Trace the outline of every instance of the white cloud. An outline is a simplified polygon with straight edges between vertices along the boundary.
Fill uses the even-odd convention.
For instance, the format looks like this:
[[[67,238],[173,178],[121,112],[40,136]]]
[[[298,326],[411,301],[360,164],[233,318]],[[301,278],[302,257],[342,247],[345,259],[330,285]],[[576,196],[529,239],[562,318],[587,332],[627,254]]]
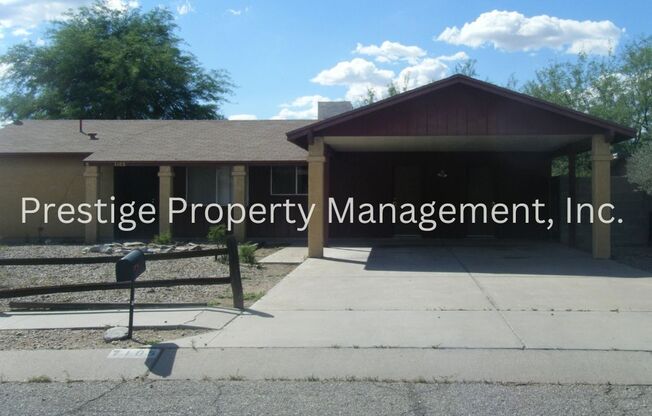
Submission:
[[[70,9],[78,8],[79,6],[92,4],[92,0],[0,0],[0,38],[4,37],[2,32],[6,30],[11,31],[14,36],[28,36],[30,31],[45,21],[49,21],[61,18],[62,14]],[[138,7],[138,1],[114,0],[105,0],[105,4],[109,7],[115,10],[123,10]]]
[[[22,33],[38,26],[41,22],[55,19],[70,8],[74,8],[88,2],[84,0],[61,0],[57,1],[41,0],[0,0],[0,33],[5,30],[9,30],[13,32]]]
[[[36,41],[36,43],[35,41],[36,46],[44,46],[46,43],[47,42],[43,39],[39,37]]]
[[[240,16],[249,12],[250,8],[248,7],[243,8],[245,9],[227,9],[227,12],[232,15],[235,16]]]
[[[397,77],[396,82],[400,88],[406,87],[410,89],[441,79],[449,75],[450,71],[449,63],[469,59],[468,55],[463,52],[459,52],[453,55],[430,58],[426,58],[414,65],[404,68]]]
[[[134,0],[105,0],[105,4],[111,9],[121,11],[125,11],[131,8],[136,8],[139,6],[139,2]]]
[[[181,15],[185,15],[195,10],[189,0],[184,0],[186,1],[182,3],[178,5],[177,5],[176,9],[178,14]]]
[[[307,96],[302,96],[297,98],[290,103],[282,104],[281,109],[278,114],[272,117],[272,119],[316,119],[318,111],[318,102],[331,101],[329,98],[319,95],[309,95]]]
[[[318,84],[328,86],[340,85],[348,88],[345,99],[353,101],[365,94],[368,89],[376,91],[377,95],[394,79],[395,75],[394,71],[378,68],[374,63],[361,58],[355,58],[350,61],[344,61],[337,63],[334,67],[322,71],[314,77],[311,81]]]
[[[323,85],[350,85],[356,83],[361,83],[365,82],[374,83],[388,83],[394,76],[394,72],[390,70],[379,69],[374,63],[361,58],[355,58],[350,61],[344,61],[337,63],[334,67],[322,71],[310,81]]]
[[[256,115],[250,114],[236,114],[228,117],[228,120],[256,120],[258,119]]]
[[[32,34],[31,33],[31,32],[24,28],[20,28],[16,29],[11,32],[13,36],[20,37],[26,37]]]
[[[605,54],[617,46],[622,30],[609,20],[598,21],[562,19],[552,16],[542,15],[527,17],[520,13],[513,11],[494,11],[483,13],[474,21],[465,23],[461,28],[455,27],[448,27],[435,39],[456,45],[465,45],[475,48],[492,44],[495,48],[507,51],[530,51],[545,48],[563,50],[568,53],[576,53],[583,52],[595,54]]]
[[[379,46],[375,45],[369,45],[365,46],[360,43],[357,44],[356,49],[352,52],[362,55],[373,56],[377,62],[385,63],[400,60],[406,61],[412,64],[416,63],[418,59],[426,56],[426,51],[418,46],[408,46],[397,42],[385,41]]]
[[[347,87],[345,99],[354,102],[358,101],[365,97],[370,89],[378,99],[387,95],[387,87],[390,83],[394,83],[401,89],[405,88],[411,89],[445,77],[450,73],[450,62],[464,60],[469,58],[465,52],[459,52],[455,54],[436,57],[414,58],[411,65],[404,68],[396,75],[394,71],[380,68],[374,63],[361,58],[340,62],[333,67],[322,71],[310,81],[321,85],[330,86],[343,86]]]

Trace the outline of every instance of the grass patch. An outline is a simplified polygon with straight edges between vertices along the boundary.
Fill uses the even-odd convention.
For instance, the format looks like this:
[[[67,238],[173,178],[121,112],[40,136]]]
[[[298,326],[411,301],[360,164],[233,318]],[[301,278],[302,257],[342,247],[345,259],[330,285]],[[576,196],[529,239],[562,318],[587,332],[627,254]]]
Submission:
[[[48,383],[52,382],[52,379],[50,377],[43,375],[39,376],[37,376],[29,378],[27,381],[30,383]]]
[[[243,297],[245,301],[256,301],[263,297],[265,293],[263,292],[246,292],[248,293],[244,293]]]

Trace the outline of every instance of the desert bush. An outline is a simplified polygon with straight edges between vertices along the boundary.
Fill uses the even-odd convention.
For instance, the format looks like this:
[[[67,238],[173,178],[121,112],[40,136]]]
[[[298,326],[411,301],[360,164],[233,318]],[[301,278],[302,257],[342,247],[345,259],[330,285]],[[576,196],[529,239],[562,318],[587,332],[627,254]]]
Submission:
[[[221,245],[225,245],[227,236],[226,226],[222,225],[216,225],[210,227],[207,237],[208,241],[214,244]]]
[[[256,263],[255,252],[257,248],[256,244],[246,243],[239,246],[239,254],[240,262],[252,265]]]
[[[162,245],[168,245],[172,243],[172,236],[170,232],[166,232],[164,233],[158,234],[153,237],[152,243]]]

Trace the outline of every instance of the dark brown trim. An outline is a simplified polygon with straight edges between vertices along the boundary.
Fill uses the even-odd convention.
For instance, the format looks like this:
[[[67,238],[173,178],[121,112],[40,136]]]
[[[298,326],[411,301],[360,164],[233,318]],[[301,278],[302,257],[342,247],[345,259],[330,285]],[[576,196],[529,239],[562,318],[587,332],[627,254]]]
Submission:
[[[458,74],[452,76],[400,94],[384,99],[372,104],[349,111],[308,125],[291,131],[286,134],[289,141],[305,146],[303,139],[310,133],[318,135],[320,130],[384,109],[456,84],[462,84],[494,94],[567,117],[581,122],[599,127],[614,136],[614,141],[626,140],[635,136],[635,130],[621,125],[540,99],[489,83],[462,75]]]
[[[0,156],[13,156],[17,157],[36,156],[85,156],[87,157],[93,154],[93,152],[0,152]]]

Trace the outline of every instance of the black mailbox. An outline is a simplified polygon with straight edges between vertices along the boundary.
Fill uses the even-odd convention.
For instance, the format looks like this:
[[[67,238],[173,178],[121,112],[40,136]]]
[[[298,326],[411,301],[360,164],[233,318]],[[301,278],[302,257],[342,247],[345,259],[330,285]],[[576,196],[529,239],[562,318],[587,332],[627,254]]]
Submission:
[[[139,249],[135,249],[116,262],[116,278],[117,282],[130,282],[130,284],[129,324],[128,329],[127,339],[131,339],[133,332],[133,322],[135,302],[135,281],[146,269],[145,257],[143,252]]]
[[[117,282],[132,282],[146,270],[146,266],[144,253],[140,249],[135,249],[119,260],[116,264],[116,278]]]

